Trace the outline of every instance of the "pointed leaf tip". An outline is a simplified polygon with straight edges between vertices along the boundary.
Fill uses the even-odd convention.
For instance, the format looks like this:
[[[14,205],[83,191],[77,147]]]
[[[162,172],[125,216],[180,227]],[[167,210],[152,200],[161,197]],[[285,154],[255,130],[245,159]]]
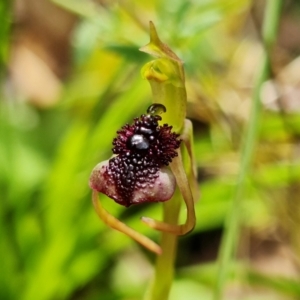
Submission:
[[[150,42],[155,42],[155,40],[159,40],[157,41],[161,42],[158,36],[154,23],[151,21],[149,22],[150,36]]]
[[[144,46],[139,49],[141,51],[149,54],[155,57],[162,58],[168,58],[172,60],[182,63],[182,62],[174,52],[165,44],[161,41],[157,33],[157,31],[153,22],[151,20],[149,23],[149,27],[150,33],[149,31],[150,37],[150,42]]]

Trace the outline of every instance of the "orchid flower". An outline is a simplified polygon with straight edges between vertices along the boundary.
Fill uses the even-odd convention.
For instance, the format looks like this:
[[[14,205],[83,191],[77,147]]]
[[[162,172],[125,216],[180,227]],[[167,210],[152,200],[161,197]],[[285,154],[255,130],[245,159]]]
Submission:
[[[146,113],[133,120],[132,124],[126,124],[117,132],[117,136],[113,140],[113,156],[109,159],[100,163],[93,169],[90,179],[90,186],[93,191],[93,204],[98,215],[107,225],[124,233],[155,253],[161,254],[162,250],[158,245],[147,237],[132,229],[105,210],[98,198],[98,193],[102,193],[113,199],[117,203],[127,207],[134,204],[139,204],[147,202],[162,202],[171,201],[177,185],[181,193],[187,208],[187,218],[185,223],[179,225],[156,220],[146,217],[140,218],[144,223],[154,229],[176,235],[184,235],[193,229],[195,224],[194,199],[197,195],[195,162],[192,147],[192,123],[185,118],[186,112],[186,94],[184,80],[184,73],[181,60],[175,55],[169,47],[160,41],[153,23],[150,21],[150,43],[139,49],[157,57],[154,61],[147,63],[142,70],[142,76],[149,80],[152,90],[154,103],[148,108]]]

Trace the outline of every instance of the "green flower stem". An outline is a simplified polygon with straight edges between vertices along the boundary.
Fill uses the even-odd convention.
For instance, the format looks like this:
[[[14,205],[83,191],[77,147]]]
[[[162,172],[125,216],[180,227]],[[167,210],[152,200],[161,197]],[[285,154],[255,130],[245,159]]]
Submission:
[[[162,237],[160,245],[163,253],[157,257],[154,277],[150,289],[146,295],[145,300],[167,300],[172,284],[174,272],[174,263],[176,256],[176,254],[178,235],[166,232],[162,232]],[[178,172],[174,172],[177,182],[181,180],[185,187],[184,187],[179,184],[171,200],[164,202],[163,207],[163,218],[164,222],[176,226],[178,223],[179,216],[182,199],[182,194],[186,197],[185,193],[191,194],[185,173],[183,175],[180,167],[175,166],[183,163],[183,162],[186,157],[181,157],[189,154],[181,146],[181,151],[178,158],[174,159],[175,169],[178,168]],[[194,207],[192,207],[187,204],[187,214],[188,212],[187,223],[182,227],[188,227],[188,231],[193,229],[195,217],[194,212]],[[180,179],[181,176],[185,177],[184,179]],[[189,191],[184,191],[185,189]]]
[[[186,173],[186,164],[183,163],[185,159],[190,158],[189,152],[185,151],[185,146],[182,146],[179,153],[178,158],[174,159],[171,165],[172,170],[176,177],[176,180],[178,184],[175,194],[171,200],[164,203],[164,214],[163,218],[164,222],[176,226],[178,223],[180,209],[182,201],[182,197],[190,199],[190,203],[186,201],[187,209],[187,221],[184,225],[180,225],[183,232],[187,232],[193,229],[194,225],[195,217],[192,194]],[[154,280],[153,280],[150,292],[145,299],[150,300],[163,300],[168,299],[169,292],[172,284],[174,271],[174,263],[176,256],[176,254],[178,235],[165,232],[163,232],[161,243],[162,255],[157,257]],[[192,170],[190,170],[191,174]]]
[[[192,150],[188,140],[185,144],[189,148],[187,152],[182,145],[179,155],[175,158],[171,164],[171,168],[176,178],[178,186],[171,200],[164,202],[163,207],[163,223],[168,224],[165,228],[172,224],[175,229],[176,234],[162,231],[161,248],[163,253],[157,257],[154,277],[151,285],[145,297],[146,300],[167,300],[169,295],[173,279],[174,271],[174,263],[176,255],[178,235],[193,229],[195,218],[192,193],[190,189],[189,176],[186,171],[192,172],[193,168],[185,165],[184,162],[192,163],[192,158],[187,159]],[[167,110],[163,115],[162,122],[173,126],[174,131],[181,134],[185,132],[186,102],[186,95],[183,66],[181,61],[171,49],[160,41],[152,21],[150,24],[150,43],[140,49],[158,58],[146,64],[142,69],[142,76],[148,80],[151,86],[153,97],[153,102],[163,104]],[[187,220],[186,224],[178,226],[180,209],[182,201],[182,193],[187,206]],[[154,221],[157,225],[160,222]]]
[[[167,300],[169,294],[173,279],[174,273],[174,263],[176,256],[177,244],[178,236],[167,232],[163,232],[162,235],[160,245],[162,250],[162,254],[157,257],[155,268],[155,272],[153,280],[151,284],[150,288],[145,296],[145,300]],[[168,223],[176,225],[178,221],[181,203],[181,197],[179,189],[177,188],[174,195],[172,199],[168,201],[163,204],[163,220]]]
[[[237,183],[235,193],[233,197],[232,205],[226,220],[224,229],[224,233],[219,254],[219,267],[216,287],[214,293],[214,300],[221,300],[225,286],[227,277],[237,243],[239,232],[239,223],[240,205],[244,192],[247,175],[250,169],[250,165],[254,150],[257,138],[257,134],[261,108],[260,95],[261,86],[268,77],[270,64],[269,61],[269,56],[276,39],[279,20],[282,2],[281,0],[268,0],[265,12],[263,28],[263,35],[264,51],[261,66],[256,80],[252,97],[253,101],[249,123],[241,156],[241,163],[240,172],[237,179]]]

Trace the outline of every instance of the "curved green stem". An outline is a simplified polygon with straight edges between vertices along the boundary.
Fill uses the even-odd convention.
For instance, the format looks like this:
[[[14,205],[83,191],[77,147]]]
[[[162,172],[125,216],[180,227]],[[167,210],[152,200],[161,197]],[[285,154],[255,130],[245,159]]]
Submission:
[[[152,219],[153,218],[142,217],[142,221],[147,225],[152,228],[160,231],[167,232],[177,235],[184,235],[193,230],[195,224],[196,216],[195,218],[194,202],[192,193],[186,172],[183,164],[181,152],[179,150],[178,154],[178,158],[174,159],[170,166],[173,173],[175,177],[180,191],[186,204],[187,214],[186,220],[184,224],[179,225],[176,223],[170,223],[166,220],[163,222]]]
[[[112,228],[121,232],[125,234],[138,242],[146,248],[155,253],[159,255],[160,255],[162,251],[160,247],[150,239],[129,227],[125,224],[117,219],[105,210],[98,198],[98,193],[96,190],[92,190],[92,202],[94,207],[97,214],[101,220]]]
[[[262,61],[255,84],[252,98],[253,100],[250,119],[241,156],[240,172],[237,179],[236,189],[233,197],[232,204],[225,223],[224,233],[219,254],[219,266],[216,287],[214,293],[214,299],[218,300],[222,299],[223,292],[225,287],[227,276],[236,246],[239,232],[239,221],[240,205],[244,192],[247,175],[250,169],[250,165],[254,150],[257,138],[257,134],[261,108],[260,94],[261,86],[267,78],[269,71],[269,55],[276,39],[282,1],[280,0],[268,0],[265,13],[263,28],[263,32],[264,52]]]

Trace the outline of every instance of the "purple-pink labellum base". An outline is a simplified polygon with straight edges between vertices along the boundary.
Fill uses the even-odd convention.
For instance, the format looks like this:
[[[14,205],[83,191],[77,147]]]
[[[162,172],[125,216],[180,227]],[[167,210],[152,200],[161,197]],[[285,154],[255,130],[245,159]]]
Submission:
[[[115,183],[110,178],[109,174],[108,176],[109,159],[98,164],[93,170],[90,179],[90,187],[95,190],[101,193],[105,194],[109,197],[113,199],[118,203],[122,205],[128,206],[132,204],[136,204],[146,202],[161,202],[169,200],[173,195],[176,185],[175,177],[171,171],[168,167],[162,167],[158,172],[156,177],[154,181],[149,182],[145,181],[145,187],[143,188],[136,186],[133,191],[129,204],[124,199],[118,192]]]

